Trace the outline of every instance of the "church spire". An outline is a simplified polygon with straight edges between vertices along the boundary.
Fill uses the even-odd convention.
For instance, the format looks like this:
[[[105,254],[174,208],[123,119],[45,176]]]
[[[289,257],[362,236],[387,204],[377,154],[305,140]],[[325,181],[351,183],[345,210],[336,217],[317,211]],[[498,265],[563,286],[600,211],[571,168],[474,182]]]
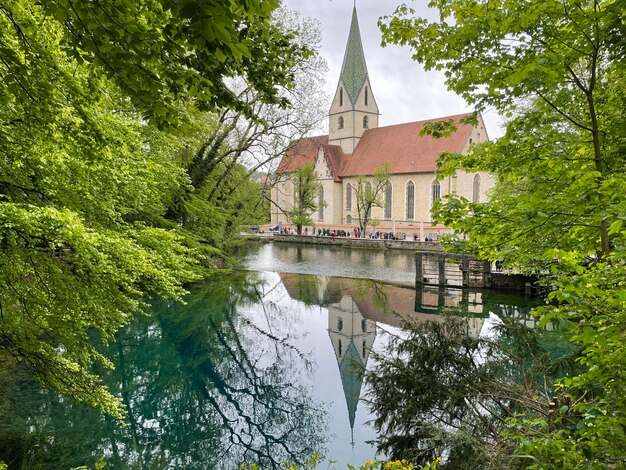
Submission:
[[[329,113],[329,144],[334,145],[340,145],[346,154],[352,154],[366,129],[378,127],[378,108],[371,89],[361,37],[356,7],[353,7],[351,23],[338,85]]]
[[[343,82],[351,102],[354,105],[365,82],[368,76],[365,58],[362,45],[357,13],[356,6],[353,9],[351,25],[345,52],[340,78]]]

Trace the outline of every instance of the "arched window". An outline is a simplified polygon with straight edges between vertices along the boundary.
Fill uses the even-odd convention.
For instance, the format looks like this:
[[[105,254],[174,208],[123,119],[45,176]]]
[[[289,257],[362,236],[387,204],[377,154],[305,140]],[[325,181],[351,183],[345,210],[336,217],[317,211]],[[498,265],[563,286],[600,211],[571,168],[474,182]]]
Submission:
[[[388,182],[385,187],[385,194],[384,192],[385,197],[384,208],[384,218],[387,219],[391,219],[392,215],[392,187],[391,183]]]
[[[343,129],[344,125],[344,119],[341,115],[338,119],[338,129]]]
[[[364,102],[367,107],[368,104],[368,87],[365,87]]]
[[[342,106],[343,104],[343,90],[344,89],[340,88],[339,93],[339,106]]]
[[[343,319],[340,317],[338,317],[337,322],[337,327],[338,331],[342,331],[343,327]]]
[[[366,319],[362,319],[361,322],[361,328],[362,332],[367,332],[367,321]]]
[[[434,203],[440,199],[441,197],[441,186],[439,181],[435,179],[432,183],[431,186],[431,202]]]
[[[369,122],[368,116],[364,116],[363,119],[363,128],[366,129],[368,128]]]
[[[352,217],[351,215],[347,215],[346,218],[346,224],[348,224],[348,225],[352,224]]]
[[[414,183],[410,180],[406,185],[406,220],[414,220]]]
[[[473,179],[473,193],[472,200],[475,204],[476,203],[480,202],[480,184],[481,182],[480,175],[476,173]]]
[[[320,188],[318,194],[318,220],[322,221],[324,216],[324,192],[323,188]]]
[[[348,183],[346,187],[346,210],[352,210],[352,188],[351,184]]]
[[[342,346],[342,343],[341,338],[338,342],[338,355],[341,356],[342,356],[342,351],[343,353],[342,348],[343,350]]]

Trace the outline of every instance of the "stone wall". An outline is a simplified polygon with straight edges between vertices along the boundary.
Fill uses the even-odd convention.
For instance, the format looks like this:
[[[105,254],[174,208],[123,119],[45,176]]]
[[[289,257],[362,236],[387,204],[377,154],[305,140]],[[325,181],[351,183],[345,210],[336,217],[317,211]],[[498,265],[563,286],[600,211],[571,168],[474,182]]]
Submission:
[[[435,242],[415,242],[411,240],[375,240],[367,238],[357,238],[337,237],[302,235],[304,236],[294,235],[275,235],[271,238],[277,242],[300,243],[304,244],[325,245],[342,246],[369,249],[397,249],[417,251],[442,252],[444,248]]]

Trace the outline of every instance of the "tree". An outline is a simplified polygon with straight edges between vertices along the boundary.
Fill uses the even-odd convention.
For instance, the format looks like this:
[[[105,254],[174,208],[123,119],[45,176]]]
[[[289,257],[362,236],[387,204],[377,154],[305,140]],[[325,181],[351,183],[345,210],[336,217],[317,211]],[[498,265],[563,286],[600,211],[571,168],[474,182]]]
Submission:
[[[436,0],[430,3],[441,12],[438,22],[413,17],[405,6],[381,23],[386,41],[409,45],[427,69],[445,70],[448,86],[480,109],[492,107],[508,117],[506,135],[494,143],[475,145],[470,155],[443,155],[439,166],[444,175],[461,166],[469,171],[484,170],[496,175],[498,182],[489,202],[477,205],[451,194],[437,210],[439,220],[468,235],[468,241],[455,246],[488,259],[501,259],[519,270],[550,273],[544,281],[554,304],[537,310],[546,322],[557,319],[570,325],[571,339],[583,349],[579,360],[586,369],[575,377],[556,380],[552,402],[559,404],[558,412],[545,417],[529,411],[509,420],[508,435],[516,449],[519,465],[528,468],[561,468],[571,466],[617,467],[625,465],[626,438],[623,431],[626,403],[618,390],[624,388],[626,349],[622,332],[625,328],[623,282],[626,277],[623,220],[624,209],[626,114],[623,104],[626,100],[624,67],[623,0],[596,1],[466,2],[458,0]]]
[[[619,166],[619,143],[623,137],[623,111],[614,104],[623,100],[624,93],[619,86],[623,76],[612,56],[611,46],[616,38],[614,26],[607,19],[617,14],[623,1],[592,2],[582,5],[573,1],[523,2],[504,5],[482,2],[469,4],[453,0],[439,0],[431,2],[442,14],[441,21],[430,23],[426,20],[411,18],[409,8],[400,8],[386,23],[381,23],[386,41],[409,45],[414,51],[414,58],[430,69],[445,69],[448,86],[480,109],[494,107],[507,116],[518,116],[508,127],[508,132],[499,152],[492,152],[493,160],[483,153],[462,159],[457,155],[447,157],[445,167],[449,172],[456,165],[509,173],[519,165],[527,165],[534,175],[545,175],[546,188],[558,185],[560,191],[543,191],[534,202],[526,198],[523,208],[531,222],[520,227],[519,233],[537,234],[546,225],[561,227],[548,237],[536,236],[528,246],[534,254],[550,245],[552,240],[560,239],[561,245],[570,240],[578,250],[583,238],[589,242],[585,247],[604,255],[610,252],[609,228],[618,215],[609,207],[610,199],[605,192],[615,168]],[[536,210],[538,200],[545,208],[544,195],[558,194],[568,198],[559,202],[566,204],[567,210],[556,211]],[[568,208],[580,197],[592,210],[581,210],[580,214]],[[526,239],[508,229],[505,237]],[[506,163],[502,152],[508,143],[510,148]],[[519,181],[508,181],[512,189],[519,189]],[[576,185],[568,185],[572,177],[577,178]],[[547,240],[546,244],[537,245],[536,240]]]
[[[289,220],[296,225],[298,235],[302,234],[302,226],[313,225],[313,221],[311,215],[320,205],[325,207],[326,203],[324,200],[319,200],[319,194],[322,187],[322,183],[318,181],[313,164],[308,162],[291,175],[294,191],[294,202],[293,209],[288,212]]]
[[[58,25],[58,38],[70,58],[80,63],[88,63],[114,81],[137,108],[142,110],[150,120],[162,124],[176,124],[181,99],[191,96],[200,109],[214,110],[224,107],[242,109],[252,115],[252,109],[231,92],[225,80],[230,77],[241,77],[267,101],[287,104],[287,100],[278,94],[280,87],[290,85],[293,64],[309,53],[292,43],[293,33],[283,34],[272,20],[272,13],[280,4],[279,0],[245,2],[209,3],[198,0],[152,0],[145,2],[101,0],[80,1],[62,0],[17,2],[13,0],[4,3],[5,18],[19,31],[27,32],[21,14],[31,11],[44,16],[48,22]],[[12,63],[15,58],[8,55],[7,66],[16,81],[24,85],[27,94],[29,81],[26,73]],[[28,48],[29,33],[20,38]]]
[[[383,199],[385,190],[388,184],[391,173],[390,163],[385,163],[375,169],[371,178],[364,176],[358,176],[353,187],[355,194],[357,215],[360,229],[362,234],[365,234],[368,225],[371,219],[371,212],[373,207],[382,207],[384,202]]]
[[[189,184],[180,163],[193,128],[192,117],[201,112],[232,106],[251,116],[254,110],[228,89],[226,80],[241,76],[262,102],[287,104],[287,98],[278,92],[291,84],[293,65],[310,53],[291,42],[293,34],[281,32],[270,17],[278,1],[233,2],[214,4],[194,0],[183,2],[164,0],[135,1],[9,0],[0,3],[0,273],[0,348],[58,392],[96,406],[121,420],[123,410],[119,400],[104,387],[99,377],[92,372],[94,364],[112,365],[100,350],[114,338],[115,332],[141,311],[148,297],[182,298],[182,285],[203,276],[195,262],[196,254],[180,227],[164,217],[180,187]]]
[[[261,191],[254,191],[248,180],[260,169],[271,170],[292,142],[311,132],[321,122],[324,112],[317,104],[326,100],[325,94],[321,88],[322,76],[327,67],[325,62],[315,51],[321,42],[319,25],[311,20],[303,20],[295,13],[282,8],[275,12],[273,21],[284,34],[296,30],[297,36],[292,40],[301,47],[309,49],[312,53],[291,65],[293,85],[280,91],[279,95],[291,103],[286,107],[280,103],[267,103],[263,96],[241,79],[228,81],[230,89],[237,94],[237,98],[253,111],[253,117],[238,109],[223,109],[218,113],[201,113],[193,118],[193,145],[189,145],[196,152],[187,154],[183,162],[192,184],[181,188],[169,210],[168,217],[185,227],[190,222],[200,229],[197,234],[205,240],[209,239],[219,246],[233,238],[233,233],[221,233],[222,228],[237,230],[241,222],[245,223],[262,218],[259,214],[269,201],[268,193],[271,182],[268,178]],[[219,213],[210,209],[219,205]],[[245,204],[238,203],[243,197]]]

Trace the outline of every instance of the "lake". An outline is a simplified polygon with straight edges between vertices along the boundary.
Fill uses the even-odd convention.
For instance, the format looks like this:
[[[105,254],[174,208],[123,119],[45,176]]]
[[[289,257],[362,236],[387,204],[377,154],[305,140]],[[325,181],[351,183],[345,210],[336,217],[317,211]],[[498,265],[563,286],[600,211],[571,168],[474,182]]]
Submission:
[[[532,303],[527,298],[502,294],[431,288],[415,291],[413,257],[411,251],[376,251],[269,243],[250,243],[243,252],[241,269],[231,274],[216,276],[191,288],[185,305],[169,302],[154,302],[149,315],[138,318],[118,335],[118,341],[106,350],[116,369],[102,372],[108,386],[121,397],[127,408],[127,426],[122,426],[90,408],[70,403],[55,394],[41,389],[26,372],[7,366],[0,368],[1,402],[0,460],[15,468],[70,468],[102,462],[110,469],[235,469],[243,462],[257,462],[268,468],[284,468],[286,462],[301,462],[317,451],[343,469],[348,463],[356,465],[376,456],[374,429],[367,423],[374,418],[360,398],[368,394],[363,372],[373,366],[373,353],[384,351],[390,337],[403,335],[402,321],[439,321],[444,310],[464,314],[468,335],[490,335],[500,316],[517,316],[532,327],[533,320],[525,316]]]

